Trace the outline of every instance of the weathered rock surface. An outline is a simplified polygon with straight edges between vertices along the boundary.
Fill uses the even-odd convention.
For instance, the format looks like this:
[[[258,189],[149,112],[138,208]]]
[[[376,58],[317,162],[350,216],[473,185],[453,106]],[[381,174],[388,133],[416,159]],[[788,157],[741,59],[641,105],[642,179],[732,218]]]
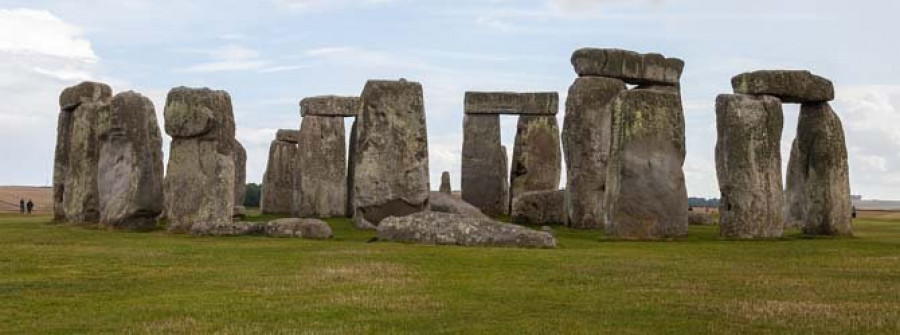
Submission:
[[[293,129],[279,129],[276,133],[276,140],[296,144],[300,142],[301,138],[300,131]]]
[[[235,125],[230,95],[224,91],[215,91],[205,88],[200,89],[177,87],[169,92],[165,109],[165,130],[172,138],[168,167],[164,184],[166,216],[169,221],[168,231],[173,232],[188,232],[195,223],[224,224],[231,223],[234,209],[235,173],[234,153],[235,149]]]
[[[271,143],[270,148],[266,171],[263,177],[263,181],[261,190],[260,209],[263,214],[293,214],[295,191],[295,178],[299,178],[299,174],[297,170],[298,148],[297,144],[285,141],[276,140]]]
[[[333,237],[332,228],[324,221],[317,219],[286,218],[272,221],[266,224],[263,228],[263,232],[266,236],[273,237],[288,237],[308,239],[329,239]]]
[[[570,88],[568,96],[562,138],[567,170],[566,207],[568,214],[569,225],[574,228],[587,229],[603,229],[602,207],[604,194],[606,187],[606,168],[610,144],[612,104],[618,94],[626,89],[625,83],[617,79],[598,77],[583,77],[577,79]]]
[[[446,193],[440,192],[431,192],[429,198],[430,210],[434,212],[458,214],[468,217],[483,218],[490,218],[484,214],[476,207],[460,199],[458,199]]]
[[[234,146],[235,150],[234,154],[235,174],[235,189],[234,193],[235,197],[235,201],[233,213],[233,217],[238,218],[243,218],[246,214],[246,209],[244,205],[246,197],[246,168],[247,154],[245,149],[239,141],[235,140]]]
[[[687,195],[682,167],[684,162],[684,121],[679,94],[657,90],[636,89],[620,93],[613,105],[611,146],[607,170],[606,191],[604,197],[604,222],[607,235],[625,238],[663,238],[687,235]]]
[[[848,157],[842,124],[840,119],[828,103],[810,103],[802,105],[799,118],[796,138],[793,144],[787,172],[787,214],[790,221],[800,223],[804,233],[814,235],[852,235],[852,207],[850,196]]]
[[[465,114],[504,114],[527,115],[556,115],[559,109],[558,105],[559,100],[558,93],[554,92],[520,93],[508,92],[465,92]]]
[[[330,117],[307,115],[302,120],[298,149],[301,197],[299,216],[304,217],[346,217],[346,197],[347,187],[344,120],[339,117]]]
[[[261,223],[245,222],[223,222],[217,223],[199,222],[192,225],[188,230],[190,234],[197,236],[204,236],[227,237],[253,235],[262,235],[264,231],[264,227]]]
[[[630,84],[639,85],[647,84],[678,85],[685,64],[682,60],[675,58],[667,58],[662,55],[653,53],[643,54],[631,51],[617,49],[583,48],[575,51],[572,56],[571,61],[578,76],[596,76],[620,79]]]
[[[498,222],[487,219],[470,218],[455,214],[428,212],[424,212],[402,217],[390,217],[384,220],[377,228],[377,237],[379,241],[390,241],[410,243],[445,245],[550,248],[556,248],[556,239],[548,232],[538,231],[515,225]]]
[[[354,174],[354,221],[358,227],[376,226],[387,216],[403,216],[423,211],[428,208],[429,187],[427,136],[422,86],[418,83],[404,81],[373,81],[367,81],[362,96],[362,108],[357,120],[357,153]]]
[[[100,224],[110,228],[134,230],[150,230],[156,228],[156,219],[163,210],[163,160],[161,135],[153,104],[149,99],[135,92],[125,92],[116,95],[112,100],[108,112],[101,115],[99,134],[100,143],[98,173],[98,182],[100,217]]]
[[[537,116],[523,115],[519,117],[512,160],[512,166],[510,174],[510,203],[514,202],[515,198],[527,192],[535,191],[558,190],[561,176],[561,165],[560,132],[556,116]]]
[[[511,214],[512,221],[519,224],[564,224],[568,221],[565,203],[566,197],[566,191],[554,190],[549,191],[537,191],[525,193],[515,198],[513,202]]]
[[[780,99],[770,96],[760,96],[723,94],[718,97],[716,102],[718,139],[716,147],[716,166],[721,195],[720,210],[720,234],[725,237],[738,238],[766,238],[782,236],[784,224],[783,210],[784,198],[783,193],[780,146],[783,124],[783,113]]]
[[[462,199],[478,208],[487,215],[498,216],[508,213],[508,190],[506,157],[502,150],[500,135],[500,123],[498,115],[464,115],[464,127],[461,172],[461,193]]]
[[[771,95],[779,98],[782,102],[789,103],[823,102],[834,100],[834,90],[833,83],[829,80],[806,71],[774,70],[767,70],[740,74],[732,78],[732,84],[735,94]]]
[[[100,217],[98,186],[98,172],[100,148],[98,126],[101,116],[109,113],[111,95],[111,88],[105,84],[92,82],[84,82],[75,86],[67,88],[60,94],[60,109],[54,166],[53,186],[54,210],[54,220],[58,222],[83,223],[97,223]]]
[[[439,191],[446,194],[451,194],[452,192],[451,182],[450,179],[450,175],[448,171],[444,171],[442,174],[441,178],[441,182]]]
[[[356,117],[360,106],[360,98],[356,97],[323,96],[313,97],[301,99],[301,116],[305,117],[308,115],[342,117]]]

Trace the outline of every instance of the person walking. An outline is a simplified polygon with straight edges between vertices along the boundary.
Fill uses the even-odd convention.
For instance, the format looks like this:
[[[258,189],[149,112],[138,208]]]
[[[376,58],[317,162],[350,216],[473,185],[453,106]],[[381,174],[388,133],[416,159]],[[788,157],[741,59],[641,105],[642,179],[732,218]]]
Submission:
[[[24,214],[26,209],[26,205],[24,199],[20,199],[20,214]]]
[[[26,205],[27,207],[27,212],[28,214],[32,214],[33,208],[34,208],[34,204],[30,198]]]

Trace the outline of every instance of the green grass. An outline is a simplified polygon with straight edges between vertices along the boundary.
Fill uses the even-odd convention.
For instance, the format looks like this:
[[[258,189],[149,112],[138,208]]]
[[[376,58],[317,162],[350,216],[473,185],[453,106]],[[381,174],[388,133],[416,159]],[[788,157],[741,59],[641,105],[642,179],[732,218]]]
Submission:
[[[389,243],[367,243],[374,233],[354,230],[349,220],[329,220],[336,232],[332,242],[257,237],[201,238],[157,232],[132,233],[45,224],[49,218],[0,215],[0,333],[43,334],[47,333],[176,334],[306,333],[311,334],[375,333],[637,334],[648,333],[900,333],[900,223],[888,221],[857,221],[857,238],[806,238],[794,232],[786,239],[765,241],[727,241],[716,238],[717,227],[691,227],[690,238],[669,242],[628,242],[603,239],[601,234],[557,228],[560,248],[552,250],[420,246]]]

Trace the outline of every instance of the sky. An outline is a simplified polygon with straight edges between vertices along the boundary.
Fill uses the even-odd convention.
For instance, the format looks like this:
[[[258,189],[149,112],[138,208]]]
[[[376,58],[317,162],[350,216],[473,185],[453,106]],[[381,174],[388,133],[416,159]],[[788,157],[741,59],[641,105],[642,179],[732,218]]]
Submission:
[[[407,79],[422,83],[425,93],[431,184],[437,190],[442,171],[450,171],[454,188],[459,186],[464,91],[559,91],[561,127],[566,93],[576,76],[569,61],[572,51],[581,47],[607,47],[659,53],[687,61],[682,80],[688,152],[684,168],[690,196],[719,197],[714,164],[716,95],[731,92],[730,77],[743,72],[764,69],[806,69],[835,81],[836,91],[835,109],[843,121],[848,145],[852,193],[871,199],[900,199],[900,60],[896,32],[900,31],[900,2],[892,0],[766,0],[744,1],[696,0],[262,0],[256,1],[182,0],[0,0],[0,154],[0,185],[50,185],[60,90],[84,80],[105,81],[117,92],[133,90],[152,98],[161,123],[167,91],[179,85],[227,90],[233,98],[238,138],[248,149],[248,182],[261,182],[270,142],[278,128],[299,129],[299,101],[304,97],[329,94],[358,96],[367,79]],[[786,165],[800,107],[786,105],[781,157]],[[516,119],[511,116],[502,118],[502,143],[512,148]]]

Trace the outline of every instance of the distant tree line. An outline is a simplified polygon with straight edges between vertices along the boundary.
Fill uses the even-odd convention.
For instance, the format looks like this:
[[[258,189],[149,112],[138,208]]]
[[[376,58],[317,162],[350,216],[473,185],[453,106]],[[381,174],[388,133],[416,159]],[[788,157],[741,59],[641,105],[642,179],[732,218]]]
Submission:
[[[250,183],[246,185],[246,195],[245,199],[244,206],[248,208],[257,208],[260,206],[261,192],[261,186],[255,183]]]
[[[717,198],[712,198],[710,199],[694,197],[689,197],[688,202],[689,207],[718,207],[720,200]]]

